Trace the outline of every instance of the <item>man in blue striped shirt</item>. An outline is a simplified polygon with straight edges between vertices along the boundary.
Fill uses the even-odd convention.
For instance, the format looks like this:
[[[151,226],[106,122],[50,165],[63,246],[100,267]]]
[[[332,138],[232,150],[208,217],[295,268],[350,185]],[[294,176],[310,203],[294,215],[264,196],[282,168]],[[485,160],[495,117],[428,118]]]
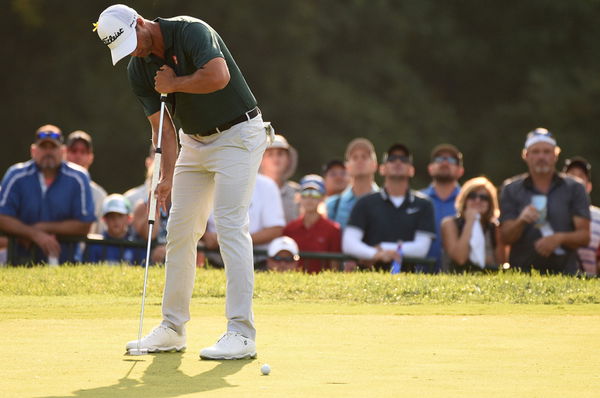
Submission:
[[[16,164],[10,167],[2,180],[0,194],[0,230],[7,234],[18,237],[17,254],[19,264],[46,262],[51,263],[62,263],[68,261],[76,261],[76,244],[61,244],[56,237],[60,235],[86,235],[93,221],[95,221],[94,204],[91,192],[89,175],[85,169],[63,160],[65,152],[62,133],[58,127],[53,125],[43,125],[35,132],[35,140],[30,149],[32,159],[26,162]]]

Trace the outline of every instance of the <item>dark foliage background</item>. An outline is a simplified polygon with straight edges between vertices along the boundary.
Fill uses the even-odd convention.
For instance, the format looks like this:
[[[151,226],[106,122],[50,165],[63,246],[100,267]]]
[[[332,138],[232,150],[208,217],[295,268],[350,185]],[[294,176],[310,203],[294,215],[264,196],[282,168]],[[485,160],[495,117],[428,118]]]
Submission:
[[[426,166],[431,148],[442,141],[456,143],[465,153],[466,178],[484,174],[497,183],[526,169],[519,156],[526,132],[541,125],[552,130],[562,148],[561,165],[566,156],[583,155],[600,169],[600,154],[594,140],[600,117],[600,53],[598,49],[600,1],[539,0],[498,2],[469,0],[321,0],[284,1],[270,0],[171,0],[140,0],[127,2],[146,18],[187,14],[204,19],[221,33],[252,87],[266,118],[300,151],[298,176],[317,171],[326,160],[342,157],[346,143],[355,136],[370,137],[381,154],[391,142],[403,141],[414,151],[418,173],[413,186],[420,188],[428,183]],[[4,96],[1,111],[4,130],[0,154],[0,170],[28,158],[33,133],[41,124],[55,123],[67,133],[80,128],[94,135],[97,160],[91,170],[93,178],[110,192],[120,192],[141,183],[150,134],[149,125],[126,80],[126,60],[112,67],[108,51],[92,30],[92,24],[109,1],[0,0],[3,21],[0,25],[3,54],[1,81]]]

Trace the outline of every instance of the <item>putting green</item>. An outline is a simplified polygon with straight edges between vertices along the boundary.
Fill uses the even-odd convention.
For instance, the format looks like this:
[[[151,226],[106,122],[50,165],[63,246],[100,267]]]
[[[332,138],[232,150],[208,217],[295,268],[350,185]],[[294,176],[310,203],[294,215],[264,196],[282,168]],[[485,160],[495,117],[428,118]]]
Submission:
[[[139,300],[132,298],[86,297],[5,297],[0,305],[0,357],[3,363],[0,390],[2,397],[253,397],[545,397],[596,397],[600,388],[600,338],[600,306],[524,306],[462,305],[440,306],[350,305],[308,303],[276,304],[256,302],[255,310],[258,332],[258,359],[237,361],[200,361],[197,351],[213,343],[225,326],[222,301],[194,302],[188,330],[188,352],[129,357],[123,355],[125,342],[137,337]],[[149,299],[144,331],[148,332],[161,319],[158,299]],[[272,370],[270,376],[262,376],[259,369],[263,363],[270,363]]]

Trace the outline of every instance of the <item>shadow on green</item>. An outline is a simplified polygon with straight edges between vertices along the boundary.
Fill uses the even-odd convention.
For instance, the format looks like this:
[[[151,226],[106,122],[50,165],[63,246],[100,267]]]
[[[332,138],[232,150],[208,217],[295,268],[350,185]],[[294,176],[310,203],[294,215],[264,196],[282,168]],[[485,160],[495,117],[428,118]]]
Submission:
[[[237,386],[228,383],[225,378],[238,372],[245,366],[254,360],[210,361],[219,364],[207,371],[194,376],[187,375],[179,370],[182,360],[183,353],[163,353],[161,354],[150,354],[152,362],[139,380],[129,378],[129,376],[139,362],[144,362],[140,359],[124,359],[124,361],[132,362],[131,366],[126,374],[116,384],[97,388],[76,390],[69,397],[95,398],[102,397],[146,397],[151,398],[174,397],[194,393],[214,390]],[[61,398],[59,395],[45,398]]]

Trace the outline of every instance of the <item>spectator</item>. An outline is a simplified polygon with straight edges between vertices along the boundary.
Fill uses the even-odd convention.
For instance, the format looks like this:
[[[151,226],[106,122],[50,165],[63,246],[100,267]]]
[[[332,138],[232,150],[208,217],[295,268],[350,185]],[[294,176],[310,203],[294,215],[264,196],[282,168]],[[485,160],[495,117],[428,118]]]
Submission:
[[[291,238],[286,236],[282,236],[275,239],[269,244],[268,251],[268,257],[266,265],[268,271],[280,272],[298,270],[298,265],[299,253],[297,243]]]
[[[155,218],[155,222],[152,233],[152,247],[150,257],[151,264],[165,263],[166,253],[167,231],[167,225],[170,208],[166,212],[157,206]],[[148,207],[147,203],[148,197],[144,200],[139,200],[135,206],[133,212],[132,225],[134,233],[133,240],[142,241],[147,241],[149,228],[148,219]]]
[[[329,219],[338,223],[343,230],[347,223],[354,205],[358,198],[367,194],[380,190],[374,181],[374,176],[377,169],[377,158],[373,144],[367,138],[356,138],[349,143],[345,151],[346,167],[350,180],[350,185],[340,194],[329,197],[326,202],[327,213]]]
[[[578,254],[581,264],[583,272],[589,276],[594,276],[598,275],[598,269],[599,265],[596,254],[600,245],[600,208],[590,205],[590,212],[591,217],[590,228],[590,244],[586,247],[582,247],[578,249]],[[584,185],[589,196],[592,189],[591,176],[591,164],[582,157],[576,156],[566,160],[563,170],[566,174],[581,179]]]
[[[283,235],[291,237],[296,242],[302,251],[317,252],[332,252],[337,253],[341,252],[341,237],[339,225],[323,217],[318,211],[318,209],[323,200],[325,193],[325,188],[323,180],[320,176],[313,174],[303,177],[300,184],[301,188],[300,201],[302,215],[297,219],[288,224],[283,231]],[[315,259],[300,259],[299,265],[305,272],[312,273],[317,273],[324,269],[338,269],[339,265],[335,261]]]
[[[323,176],[326,193],[325,197],[341,194],[347,187],[349,183],[349,179],[344,162],[340,160],[334,159],[325,164],[323,168]]]
[[[85,260],[89,262],[96,263],[103,262],[111,264],[119,264],[124,262],[131,264],[144,264],[146,251],[142,248],[121,246],[117,242],[128,242],[135,241],[135,235],[131,225],[132,219],[130,202],[121,194],[114,194],[107,196],[103,203],[102,215],[106,228],[102,235],[104,239],[109,240],[118,241],[111,245],[103,244],[89,244],[86,253]]]
[[[132,188],[126,191],[124,195],[129,201],[132,205],[134,209],[140,201],[145,202],[148,200],[148,189],[151,184],[151,180],[153,171],[153,167],[154,157],[155,150],[153,145],[150,145],[149,154],[145,159],[146,177],[144,183],[138,186]]]
[[[260,173],[272,179],[277,185],[279,189],[285,217],[285,222],[287,223],[297,218],[299,214],[299,202],[297,196],[299,189],[299,185],[295,182],[288,180],[294,173],[296,169],[298,157],[297,152],[288,142],[284,136],[276,134],[273,141],[267,148],[264,153],[260,167]]]
[[[433,203],[435,216],[436,238],[432,243],[429,251],[428,256],[436,259],[435,272],[446,271],[442,266],[443,249],[442,244],[441,229],[440,227],[443,218],[456,215],[455,202],[460,191],[460,187],[458,181],[464,173],[462,153],[453,144],[440,144],[432,149],[428,171],[432,181],[429,186],[421,191],[429,197]]]
[[[589,234],[590,224],[589,198],[583,185],[573,179],[555,171],[556,164],[560,151],[556,141],[547,129],[538,128],[528,133],[522,153],[522,157],[528,167],[528,172],[505,181],[501,190],[500,205],[500,227],[503,241],[511,246],[509,261],[512,266],[528,272],[532,269],[545,273],[553,273],[576,274],[579,268],[576,249],[588,245],[590,238]]]
[[[451,272],[478,271],[485,269],[496,269],[505,262],[505,247],[502,243],[497,223],[497,218],[499,214],[499,210],[496,187],[485,177],[479,177],[468,180],[465,184],[456,199],[456,215],[444,217],[441,226],[442,239],[444,250],[444,262],[450,264],[444,267]]]
[[[388,266],[394,260],[400,269],[403,256],[418,257],[422,258],[426,256],[435,233],[433,206],[425,194],[410,189],[409,182],[415,173],[409,148],[402,144],[394,144],[386,151],[379,173],[384,177],[384,188],[379,192],[369,194],[359,199],[353,209],[347,227],[343,232],[342,246],[344,252],[360,259],[372,261],[376,267]]]
[[[94,208],[89,179],[87,171],[79,166],[63,161],[65,150],[61,131],[56,125],[43,125],[35,132],[35,140],[30,149],[32,159],[26,162],[16,164],[10,167],[3,178],[0,193],[0,230],[6,233],[20,238],[16,250],[19,264],[44,262],[57,263],[78,261],[77,243],[59,243],[56,235],[66,235],[83,236],[87,234],[93,221],[95,221]]]
[[[73,131],[67,138],[66,145],[67,150],[66,155],[67,161],[74,163],[86,169],[89,174],[89,170],[94,160],[94,154],[92,140],[91,136],[87,133],[81,130]],[[107,196],[107,192],[99,185],[93,181],[90,182],[95,209],[95,214],[97,221],[92,226],[90,232],[95,233],[103,233],[105,225],[102,224],[103,209],[103,204],[104,200]]]
[[[146,180],[144,184],[130,189],[123,194],[133,206],[133,218],[132,225],[135,233],[134,240],[146,241],[149,229],[148,224],[148,209],[147,204],[149,199],[149,195],[148,191],[152,180],[154,160],[154,148],[151,144],[148,157],[145,158],[146,174]],[[156,222],[153,229],[153,238],[150,260],[152,264],[164,263],[166,258],[167,225],[170,208],[165,211],[157,206],[157,210],[155,218]],[[201,251],[197,257],[197,265],[204,263],[204,255]]]
[[[254,251],[266,251],[270,242],[281,235],[285,224],[284,213],[281,201],[281,197],[277,185],[269,178],[260,174],[257,177],[249,209],[249,230],[252,240]],[[215,249],[219,247],[219,244],[213,217],[211,216],[208,221],[208,224],[203,239],[207,249]],[[254,254],[254,264],[255,268],[264,268],[266,263],[267,255]],[[222,265],[222,261],[218,255],[217,256],[210,254],[209,259],[218,266]]]

